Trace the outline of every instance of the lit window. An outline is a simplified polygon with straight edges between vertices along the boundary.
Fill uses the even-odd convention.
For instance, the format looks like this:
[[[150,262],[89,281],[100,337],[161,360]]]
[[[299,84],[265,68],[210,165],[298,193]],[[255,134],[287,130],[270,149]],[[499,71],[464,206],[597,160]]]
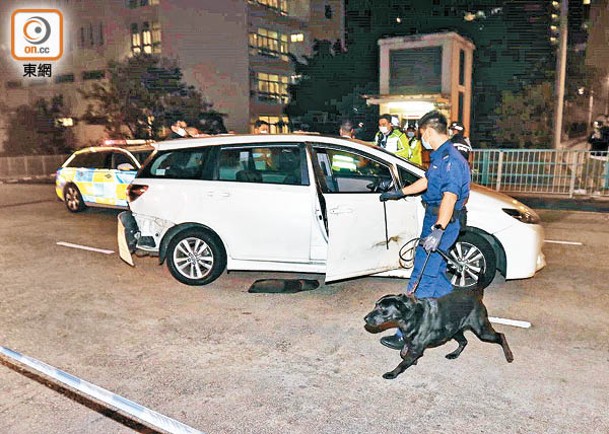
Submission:
[[[161,30],[160,23],[158,22],[153,22],[152,25],[152,38],[153,52],[159,54],[157,53],[161,53]]]
[[[131,49],[133,54],[139,54],[141,51],[141,37],[138,28],[138,24],[136,23],[132,23],[131,26]]]
[[[255,95],[260,102],[279,104],[287,104],[289,100],[288,88],[289,78],[290,77],[276,74],[256,73]]]
[[[142,37],[141,35],[142,43],[142,47],[144,52],[148,54],[152,54],[152,37],[149,23],[148,22],[144,22],[142,26]]]
[[[259,28],[257,33],[250,33],[249,36],[250,54],[256,55],[257,54],[272,57],[280,57],[283,61],[288,61],[289,43],[289,39],[288,35],[284,35],[268,29]]]
[[[303,33],[300,33],[296,34],[292,34],[291,37],[290,41],[294,43],[297,42],[303,42],[304,40],[304,35]]]

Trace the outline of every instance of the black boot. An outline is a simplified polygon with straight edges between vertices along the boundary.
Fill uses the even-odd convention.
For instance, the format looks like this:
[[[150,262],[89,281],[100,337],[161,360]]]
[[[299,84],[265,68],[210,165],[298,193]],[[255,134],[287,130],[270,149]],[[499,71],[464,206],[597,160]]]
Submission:
[[[397,350],[400,350],[404,347],[405,343],[401,335],[392,335],[390,336],[386,336],[381,338],[380,341],[381,344],[389,348]]]

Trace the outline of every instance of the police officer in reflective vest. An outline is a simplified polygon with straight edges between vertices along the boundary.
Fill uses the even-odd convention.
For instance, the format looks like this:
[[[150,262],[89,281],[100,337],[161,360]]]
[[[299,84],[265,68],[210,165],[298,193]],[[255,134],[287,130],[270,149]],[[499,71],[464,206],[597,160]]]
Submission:
[[[392,116],[388,114],[382,114],[379,119],[379,130],[374,139],[374,143],[378,146],[383,148],[408,160],[418,164],[422,164],[421,154],[420,152],[416,153],[409,147],[408,138],[405,134],[398,129],[393,127],[392,122]]]
[[[422,244],[416,248],[413,271],[408,286],[408,292],[411,292],[413,285],[419,280],[415,295],[419,298],[438,298],[452,291],[452,285],[446,275],[447,262],[437,251],[437,248],[447,252],[457,239],[461,226],[460,219],[465,213],[465,207],[470,191],[470,170],[467,162],[451,142],[448,134],[446,117],[438,111],[430,111],[419,120],[419,125],[423,147],[431,151],[430,164],[423,178],[402,189],[381,193],[380,201],[401,199],[407,196],[424,192],[422,196],[425,212],[421,235]],[[398,334],[381,338],[381,344],[394,349],[402,349],[404,342],[398,329]],[[423,271],[423,265],[429,253],[430,257]]]

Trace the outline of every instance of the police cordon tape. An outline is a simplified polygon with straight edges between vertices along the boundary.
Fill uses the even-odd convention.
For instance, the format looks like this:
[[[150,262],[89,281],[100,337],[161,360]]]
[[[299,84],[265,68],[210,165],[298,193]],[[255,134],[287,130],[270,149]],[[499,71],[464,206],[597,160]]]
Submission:
[[[110,408],[118,410],[143,422],[148,426],[175,434],[201,434],[203,433],[176,420],[161,414],[114,393],[31,357],[19,353],[0,345],[0,359],[4,359],[10,362],[17,362],[35,373],[41,373],[56,383],[70,387],[86,397],[94,399],[106,405]]]

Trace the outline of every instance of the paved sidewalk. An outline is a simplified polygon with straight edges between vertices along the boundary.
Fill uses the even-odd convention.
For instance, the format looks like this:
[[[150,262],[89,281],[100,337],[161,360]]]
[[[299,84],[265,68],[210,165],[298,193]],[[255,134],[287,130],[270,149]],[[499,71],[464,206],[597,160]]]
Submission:
[[[609,213],[609,197],[595,197],[587,196],[570,198],[563,196],[547,196],[535,195],[509,194],[511,196],[532,208],[537,209],[569,210],[574,211],[601,212],[605,212]]]

